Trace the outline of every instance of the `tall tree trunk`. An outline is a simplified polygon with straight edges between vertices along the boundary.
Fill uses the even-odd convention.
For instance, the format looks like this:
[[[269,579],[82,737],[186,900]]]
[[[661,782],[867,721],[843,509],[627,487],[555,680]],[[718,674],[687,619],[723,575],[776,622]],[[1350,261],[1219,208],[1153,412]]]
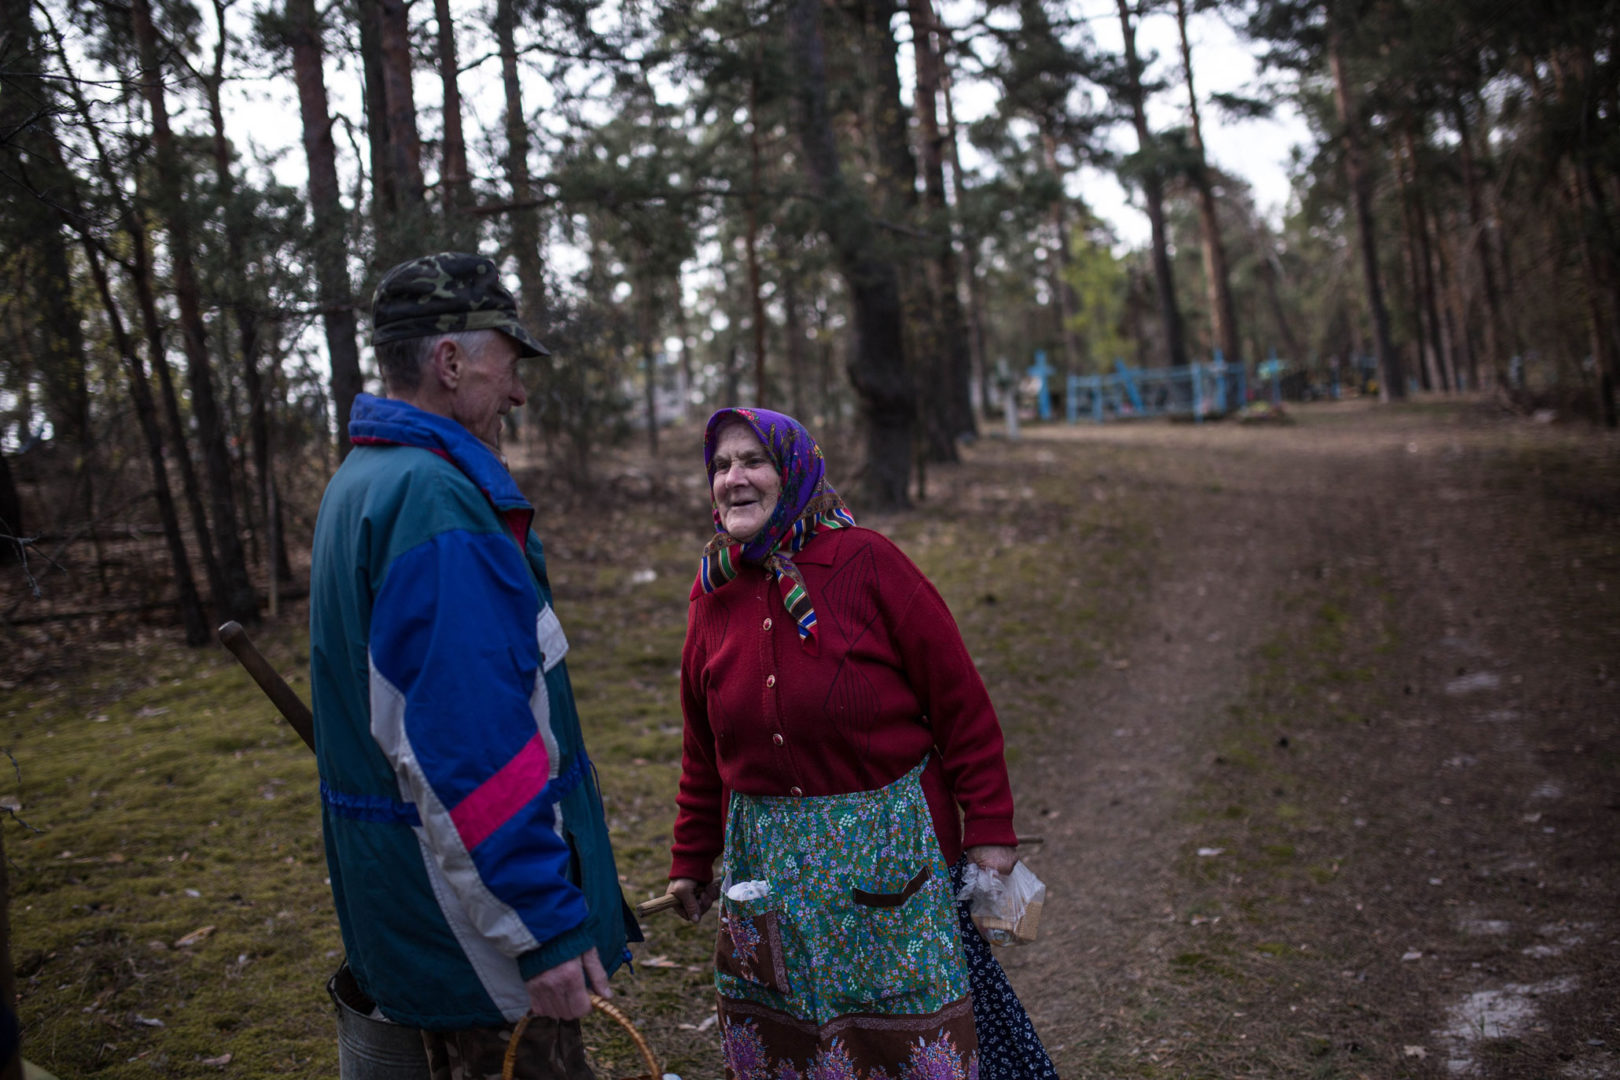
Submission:
[[[187,439],[187,433],[167,359],[163,333],[164,322],[157,308],[151,264],[150,246],[143,221],[139,214],[126,215],[126,233],[131,241],[132,263],[128,273],[136,295],[153,372],[158,376],[163,412],[169,428],[173,457],[181,475],[182,489],[205,574],[214,613],[225,618],[228,610],[226,602],[227,585],[213,541],[200,484]]]
[[[1085,350],[1074,327],[1074,318],[1079,312],[1078,298],[1069,280],[1073,260],[1066,198],[1063,193],[1064,177],[1057,154],[1057,138],[1052,117],[1045,117],[1040,132],[1043,164],[1057,194],[1047,210],[1053,237],[1052,279],[1050,286],[1057,318],[1056,330],[1062,349],[1062,370],[1064,374],[1077,373],[1090,367]]]
[[[952,217],[947,202],[944,174],[944,139],[938,119],[938,100],[943,79],[942,62],[935,44],[936,28],[932,0],[908,0],[908,13],[912,29],[915,75],[915,99],[924,183],[924,231],[933,250],[930,262],[932,292],[937,296],[942,350],[941,372],[946,375],[942,413],[952,441],[978,433],[971,404],[972,357],[970,335],[959,292],[960,272],[954,247]]]
[[[1448,107],[1458,136],[1459,158],[1464,186],[1471,243],[1482,283],[1486,317],[1484,321],[1485,360],[1499,388],[1508,386],[1503,331],[1503,313],[1487,222],[1483,211],[1477,163],[1474,156],[1473,141],[1465,103],[1459,98],[1453,98]]]
[[[168,478],[162,437],[157,418],[157,410],[139,353],[128,333],[113,294],[106,271],[91,237],[87,233],[82,235],[84,251],[107,317],[116,348],[123,361],[136,414],[146,446],[156,503],[170,558],[171,570],[176,585],[177,603],[187,645],[198,646],[210,643],[212,636],[193,576]]]
[[[1449,228],[1450,223],[1443,220],[1436,224],[1436,251],[1438,259],[1440,287],[1443,291],[1442,325],[1449,339],[1450,382],[1455,387],[1465,387],[1470,391],[1478,391],[1477,363],[1468,333],[1467,307],[1457,269],[1458,260],[1451,248],[1451,238],[1456,230]]]
[[[691,404],[691,397],[695,384],[692,341],[687,310],[677,297],[675,309],[676,328],[680,343],[679,361],[680,379],[680,398],[677,416],[679,421],[684,421]]]
[[[132,0],[131,13],[141,60],[142,89],[151,115],[153,144],[156,154],[160,204],[166,214],[175,293],[186,350],[192,404],[209,484],[214,533],[226,590],[223,600],[230,618],[249,625],[258,623],[258,600],[248,574],[234,502],[229,454],[214,387],[192,256],[190,225],[183,202],[180,165],[169,123],[149,0]]]
[[[384,244],[392,242],[393,232],[392,224],[401,205],[398,188],[400,182],[391,165],[391,157],[387,86],[384,72],[381,0],[357,0],[357,16],[368,143],[368,154],[372,183],[371,211],[374,235],[373,258],[384,268],[396,262],[394,250],[384,250]],[[311,12],[309,26],[318,34],[313,0],[308,0]],[[303,4],[307,0],[288,0],[289,4]]]
[[[645,386],[644,404],[648,436],[648,446],[650,457],[656,458],[658,451],[657,383],[657,359],[653,341],[656,323],[655,304],[655,291],[650,281],[643,278],[636,290],[636,300],[638,308],[638,342],[643,359]]]
[[[1410,234],[1416,245],[1412,253],[1416,271],[1416,286],[1418,290],[1415,300],[1421,314],[1420,322],[1426,328],[1425,347],[1433,369],[1431,376],[1437,387],[1448,392],[1454,389],[1448,377],[1444,356],[1429,233],[1428,215],[1423,196],[1423,182],[1417,150],[1417,141],[1409,124],[1403,132],[1403,144],[1406,154],[1412,212]]]
[[[252,302],[246,274],[244,223],[237,203],[221,98],[225,58],[229,41],[224,0],[212,0],[217,23],[213,72],[205,82],[212,133],[215,178],[223,211],[223,226],[228,256],[226,271],[228,304],[237,328],[243,376],[249,400],[249,423],[259,517],[266,525],[267,562],[274,560],[273,574],[286,581],[291,572],[284,543],[279,501],[271,493],[274,485],[268,407],[259,365],[259,313]]]
[[[1605,426],[1613,428],[1620,424],[1620,358],[1604,308],[1604,256],[1600,251],[1602,207],[1596,205],[1599,195],[1581,160],[1577,160],[1569,166],[1570,199],[1576,211],[1582,272],[1582,288],[1591,354],[1598,367],[1598,402],[1601,419]]]
[[[946,414],[944,387],[948,380],[939,316],[939,300],[914,248],[919,207],[917,192],[918,167],[909,136],[909,112],[902,100],[897,44],[892,26],[899,9],[897,0],[866,0],[855,8],[863,18],[862,41],[867,68],[868,142],[881,218],[887,229],[881,242],[896,273],[903,316],[901,333],[921,425],[913,434],[920,439],[919,453],[913,464],[956,461],[959,456]]]
[[[314,260],[321,315],[331,369],[331,382],[340,458],[350,450],[348,426],[353,400],[363,387],[357,342],[357,322],[346,261],[346,222],[335,164],[335,148],[323,69],[324,53],[314,0],[287,0],[285,27],[299,98],[303,138],[314,224]]]
[[[106,191],[112,192],[132,260],[127,267],[150,345],[153,365],[160,375],[164,411],[172,433],[174,460],[180,471],[190,514],[216,610],[224,611],[225,582],[213,544],[201,493],[164,352],[161,322],[157,314],[149,244],[141,205],[126,198],[78,80],[69,78],[65,85],[73,100],[84,131],[95,150],[95,165]],[[171,496],[164,500],[168,490],[163,442],[145,373],[114,306],[108,313],[120,354],[134,359],[132,394],[154,468],[161,471],[161,479],[153,478],[161,515],[165,500],[171,509],[164,521],[188,643],[198,644],[196,626],[200,622],[205,640],[208,632]],[[112,294],[75,187],[65,186],[66,219],[80,237],[105,305]],[[50,158],[65,177],[70,175],[60,144],[53,138],[47,148]]]
[[[475,221],[468,212],[473,202],[462,123],[462,108],[454,24],[448,0],[434,0],[439,71],[443,97],[443,122],[440,184],[447,246],[455,250],[470,251],[477,247],[477,230]]]
[[[799,76],[795,119],[811,186],[817,197],[821,228],[830,241],[850,295],[856,343],[848,363],[851,382],[861,400],[867,459],[861,486],[867,506],[874,511],[908,507],[907,485],[911,470],[915,393],[905,362],[900,289],[896,270],[875,248],[872,217],[863,199],[849,190],[844,179],[827,100],[826,69],[820,0],[792,0],[788,13],[788,43]]]
[[[1413,333],[1410,339],[1415,343],[1422,390],[1435,391],[1441,388],[1437,355],[1428,348],[1428,326],[1423,304],[1423,274],[1418,250],[1417,219],[1410,190],[1403,177],[1401,197],[1403,225],[1402,255],[1408,273]]]
[[[758,100],[761,54],[756,46],[755,63],[750,72],[748,129],[750,160],[750,187],[746,203],[745,242],[755,378],[754,403],[761,407],[769,406],[766,366],[766,321],[758,250],[759,214],[762,180],[762,162]]]
[[[784,312],[784,355],[788,371],[789,408],[796,418],[808,419],[807,402],[805,396],[805,340],[798,283],[797,266],[789,265],[782,277],[782,301]]]
[[[18,261],[23,281],[21,303],[38,314],[39,346],[34,364],[56,445],[71,449],[75,459],[74,493],[96,551],[96,570],[104,594],[109,586],[95,511],[96,447],[91,428],[90,379],[82,322],[73,284],[64,225],[55,209],[72,191],[72,174],[62,166],[52,116],[56,104],[54,88],[43,76],[37,59],[43,51],[27,4],[11,4],[0,18],[0,47],[7,76],[4,94],[0,94],[0,158],[5,172],[23,191],[12,200],[15,235],[7,236],[7,257]]]
[[[388,163],[393,171],[399,205],[395,227],[404,231],[394,240],[404,258],[415,256],[425,234],[425,184],[421,162],[421,144],[416,122],[413,79],[413,64],[407,0],[379,0],[379,33],[389,152]]]
[[[1305,359],[1304,350],[1281,301],[1278,282],[1281,275],[1278,263],[1278,257],[1268,229],[1257,215],[1251,218],[1254,242],[1259,261],[1259,274],[1266,291],[1267,303],[1289,359],[1301,364]]]
[[[1188,35],[1186,0],[1175,0],[1182,60],[1189,102],[1191,139],[1196,158],[1192,177],[1198,196],[1205,275],[1215,342],[1223,352],[1225,363],[1241,366],[1240,337],[1230,281],[1229,267],[1220,229],[1216,200],[1203,138]]]
[[[0,567],[19,560],[21,552],[20,539],[26,535],[21,499],[8,463],[3,452],[0,452]],[[9,540],[5,538],[14,536],[18,540]]]
[[[1116,0],[1126,55],[1128,83],[1127,91],[1140,150],[1148,159],[1142,175],[1142,184],[1152,235],[1152,263],[1166,339],[1169,366],[1185,366],[1187,362],[1183,326],[1176,297],[1163,206],[1163,181],[1160,167],[1153,158],[1153,138],[1147,123],[1142,78],[1143,67],[1136,49],[1136,32],[1127,0]]]
[[[532,203],[533,195],[528,161],[529,139],[522,97],[515,37],[516,19],[515,0],[496,0],[495,28],[501,64],[505,104],[505,130],[507,149],[504,165],[513,202],[520,205],[511,211],[511,243],[520,281],[520,302],[525,324],[534,327],[543,324],[544,269],[538,209],[523,204]]]
[[[959,221],[953,217],[953,228],[961,232],[963,278],[967,294],[970,331],[969,338],[973,365],[977,375],[981,408],[988,413],[992,400],[990,363],[984,327],[983,302],[978,278],[978,245],[975,238],[959,230]],[[964,205],[964,186],[952,92],[953,80],[949,65],[942,63],[941,68],[943,98],[946,110],[948,147],[950,151],[953,196],[958,209]],[[936,11],[934,21],[936,26],[941,25]]]
[[[1336,26],[1329,30],[1329,59],[1335,87],[1335,101],[1342,132],[1341,138],[1357,227],[1362,267],[1372,319],[1376,353],[1380,366],[1380,400],[1405,399],[1406,379],[1401,359],[1392,346],[1388,314],[1383,295],[1377,252],[1376,225],[1372,215],[1370,187],[1365,166],[1359,118],[1345,71]]]

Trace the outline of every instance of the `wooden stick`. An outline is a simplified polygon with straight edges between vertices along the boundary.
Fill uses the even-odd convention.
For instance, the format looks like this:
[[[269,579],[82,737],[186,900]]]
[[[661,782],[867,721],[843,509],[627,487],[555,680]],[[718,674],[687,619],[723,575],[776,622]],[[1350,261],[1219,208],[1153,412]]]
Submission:
[[[315,748],[312,713],[308,707],[274,669],[257,649],[240,624],[233,620],[225,623],[218,628],[220,642],[231,651],[282,715],[313,752]]]
[[[641,918],[667,910],[674,909],[679,906],[679,898],[673,894],[666,894],[639,904],[635,908],[636,915]]]

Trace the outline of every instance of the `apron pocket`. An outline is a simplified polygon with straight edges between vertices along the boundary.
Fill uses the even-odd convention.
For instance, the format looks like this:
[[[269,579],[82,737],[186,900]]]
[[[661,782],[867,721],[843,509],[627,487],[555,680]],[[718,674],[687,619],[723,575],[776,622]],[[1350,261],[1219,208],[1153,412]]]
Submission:
[[[857,888],[852,889],[852,898],[857,905],[875,908],[897,908],[902,906],[913,896],[925,886],[932,876],[932,867],[925,866],[897,892],[873,892]]]
[[[718,972],[762,986],[785,995],[791,994],[791,985],[787,973],[781,937],[781,910],[751,911],[749,905],[722,899],[715,963]]]
[[[878,1000],[901,996],[932,986],[936,977],[939,951],[932,902],[936,889],[928,888],[933,878],[932,868],[926,865],[908,876],[909,867],[895,867],[869,888],[853,887],[849,895],[860,926],[858,939],[874,998]]]

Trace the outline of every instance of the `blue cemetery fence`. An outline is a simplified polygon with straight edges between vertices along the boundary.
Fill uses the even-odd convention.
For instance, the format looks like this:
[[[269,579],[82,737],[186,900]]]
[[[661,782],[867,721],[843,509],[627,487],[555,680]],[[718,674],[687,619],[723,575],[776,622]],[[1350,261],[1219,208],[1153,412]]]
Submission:
[[[1196,363],[1183,367],[1155,369],[1131,369],[1120,358],[1115,361],[1115,374],[1071,375],[1067,378],[1066,411],[1070,424],[1085,419],[1096,423],[1127,418],[1187,415],[1200,422],[1207,416],[1219,416],[1241,408],[1246,399],[1246,379],[1243,367],[1227,365],[1218,349],[1212,363]]]

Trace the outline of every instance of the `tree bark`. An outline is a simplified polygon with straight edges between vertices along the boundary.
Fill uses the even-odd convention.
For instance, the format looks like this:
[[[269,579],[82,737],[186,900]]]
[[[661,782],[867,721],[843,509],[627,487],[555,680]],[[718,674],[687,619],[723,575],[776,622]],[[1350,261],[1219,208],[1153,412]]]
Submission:
[[[183,202],[179,160],[170,126],[157,53],[156,31],[151,20],[150,0],[132,0],[133,26],[140,54],[142,88],[151,116],[153,145],[156,153],[159,196],[167,221],[175,293],[185,344],[192,404],[209,484],[214,531],[225,589],[222,599],[228,616],[249,626],[259,622],[258,599],[249,577],[235,510],[229,454],[215,393],[196,278],[191,256],[193,248],[189,222]]]
[[[1066,199],[1063,193],[1064,177],[1057,154],[1057,140],[1050,117],[1044,119],[1040,135],[1043,163],[1057,193],[1048,210],[1053,239],[1052,279],[1050,283],[1057,320],[1056,330],[1063,352],[1063,374],[1078,373],[1088,367],[1086,352],[1073,326],[1073,319],[1078,314],[1079,300],[1068,278],[1073,261]]]
[[[0,532],[6,536],[20,538],[26,535],[21,499],[8,463],[0,451]],[[0,565],[7,565],[18,560],[21,550],[17,542],[0,538]]]
[[[805,389],[805,340],[796,266],[789,266],[781,279],[784,316],[784,355],[788,371],[789,406],[794,416],[803,419],[808,417]]]
[[[174,460],[181,474],[185,496],[216,609],[223,612],[224,580],[213,545],[203,501],[163,348],[162,325],[157,314],[152,279],[150,251],[142,208],[125,197],[78,82],[70,78],[66,83],[81,122],[96,152],[95,165],[107,192],[111,192],[127,239],[131,260],[127,268],[145,326],[154,366],[160,376],[165,414],[172,433]],[[186,599],[197,595],[177,513],[165,525],[189,643],[195,632],[188,609],[201,603]],[[131,388],[149,452],[158,467],[163,468],[164,448],[149,390],[143,400],[139,388]],[[88,252],[93,273],[101,270],[87,230],[87,218],[78,205],[76,188],[68,187],[69,219]],[[117,345],[124,355],[134,357],[142,387],[150,387],[126,332]],[[65,176],[69,173],[59,144],[51,140],[50,155]],[[108,316],[115,330],[122,326],[113,309]],[[112,291],[97,281],[104,298]],[[162,488],[167,486],[167,472],[163,473]]]
[[[466,212],[473,202],[462,122],[462,108],[454,24],[448,0],[434,0],[439,68],[443,99],[443,122],[440,184],[447,245],[454,250],[469,251],[476,247],[476,224]]]
[[[1268,306],[1289,358],[1301,363],[1305,358],[1303,348],[1282,303],[1278,287],[1280,273],[1276,251],[1268,230],[1257,215],[1251,219],[1254,242],[1259,259],[1259,274],[1265,288]]]
[[[636,300],[638,308],[638,342],[643,359],[645,386],[644,402],[649,454],[655,459],[658,453],[658,421],[656,405],[657,359],[653,341],[656,323],[655,304],[655,292],[650,280],[645,278],[638,283]]]
[[[1416,139],[1409,124],[1402,134],[1407,163],[1409,192],[1412,215],[1409,230],[1410,241],[1415,242],[1411,255],[1415,271],[1415,303],[1420,314],[1420,326],[1424,328],[1424,343],[1432,370],[1430,376],[1436,387],[1450,393],[1454,388],[1449,379],[1444,357],[1429,234],[1428,214],[1423,196],[1423,177],[1420,169]]]
[[[1140,149],[1147,158],[1141,181],[1151,229],[1153,269],[1166,338],[1167,359],[1170,366],[1185,366],[1187,362],[1183,326],[1176,297],[1163,208],[1163,184],[1160,166],[1153,158],[1153,138],[1147,124],[1144,93],[1141,80],[1143,68],[1136,49],[1135,30],[1127,0],[1116,0],[1121,25],[1127,64],[1127,92]]]
[[[992,400],[990,363],[984,327],[983,306],[978,270],[978,245],[976,239],[963,233],[960,237],[962,248],[962,270],[968,300],[969,334],[972,362],[977,375],[981,408],[988,413]],[[952,186],[956,207],[964,206],[964,186],[952,92],[953,80],[949,65],[941,63],[942,93],[946,111],[948,145],[950,150]],[[953,218],[953,229],[958,228],[960,220]],[[934,17],[936,27],[940,25],[937,12]]]
[[[1197,194],[1202,236],[1203,259],[1214,340],[1222,351],[1224,361],[1231,365],[1242,366],[1239,329],[1230,281],[1229,267],[1220,228],[1216,199],[1204,143],[1187,29],[1186,0],[1175,0],[1183,67],[1189,102],[1191,139],[1196,158],[1192,177]]]
[[[383,252],[382,245],[391,234],[391,224],[399,209],[398,178],[391,167],[387,91],[382,50],[382,21],[381,0],[357,0],[357,16],[372,189],[371,212],[375,236],[374,258],[385,267],[391,264],[392,252]],[[309,0],[311,13],[309,25],[316,28],[313,0]],[[306,0],[289,0],[289,4],[303,4]]]
[[[1459,159],[1464,187],[1471,244],[1481,278],[1486,316],[1484,321],[1485,361],[1499,387],[1508,386],[1503,330],[1503,313],[1492,251],[1479,188],[1478,169],[1473,150],[1473,140],[1464,102],[1459,98],[1453,98],[1448,107],[1458,136]]]
[[[820,0],[793,0],[788,13],[790,52],[799,75],[795,119],[811,186],[817,196],[821,227],[831,244],[850,295],[856,344],[847,366],[852,384],[859,396],[866,437],[867,462],[860,487],[870,510],[907,508],[916,397],[905,363],[900,287],[895,267],[875,251],[873,221],[864,200],[849,190],[844,178],[827,99],[826,69]]]
[[[213,72],[205,82],[212,133],[216,182],[223,209],[222,221],[228,257],[226,271],[227,303],[236,325],[244,381],[249,401],[249,424],[259,516],[266,526],[267,562],[274,561],[274,573],[285,581],[291,571],[284,543],[279,501],[271,493],[274,485],[268,407],[259,365],[259,313],[252,302],[246,274],[244,223],[236,199],[221,98],[225,58],[229,42],[224,0],[212,0],[217,23]]]
[[[425,199],[425,185],[421,162],[421,144],[416,122],[413,79],[413,55],[411,45],[407,0],[379,0],[379,37],[390,165],[393,169],[399,202],[400,225],[408,228],[421,223]],[[411,243],[420,243],[419,235],[408,234]]]
[[[755,381],[754,403],[761,407],[769,406],[766,366],[766,321],[758,250],[759,206],[761,196],[762,164],[758,102],[760,53],[756,48],[755,63],[750,73],[749,90],[749,120],[750,184],[745,213],[745,241]]]
[[[1620,368],[1620,352],[1612,339],[1604,308],[1603,267],[1597,239],[1601,232],[1601,207],[1596,205],[1598,195],[1580,160],[1570,164],[1570,197],[1576,211],[1579,234],[1582,272],[1582,292],[1585,306],[1590,351],[1598,367],[1598,402],[1601,421],[1608,428],[1620,426]]]
[[[913,432],[921,439],[920,454],[913,463],[957,461],[957,448],[946,417],[944,389],[948,381],[939,316],[939,300],[917,254],[913,226],[918,216],[917,165],[908,130],[909,112],[902,102],[897,43],[891,26],[899,9],[896,0],[866,0],[855,7],[863,18],[863,49],[868,71],[868,143],[881,219],[890,226],[880,242],[896,274],[902,314],[901,335],[921,427]]]
[[[944,140],[938,117],[938,101],[943,80],[942,64],[935,44],[936,28],[932,0],[908,0],[908,13],[912,29],[915,75],[915,100],[924,184],[924,230],[931,246],[931,290],[938,299],[938,312],[942,341],[941,372],[948,377],[944,387],[943,414],[953,445],[957,439],[978,434],[971,404],[972,359],[970,334],[960,295],[960,272],[954,248],[952,216],[947,201],[944,174]]]
[[[1366,173],[1359,121],[1343,63],[1336,28],[1329,28],[1329,60],[1335,88],[1335,101],[1342,132],[1341,141],[1357,227],[1360,255],[1374,331],[1375,348],[1380,369],[1380,400],[1405,399],[1406,381],[1401,358],[1392,346],[1388,314],[1383,295],[1377,251],[1376,226],[1372,213],[1370,187]]]
[[[531,177],[528,164],[529,140],[519,77],[515,33],[516,21],[515,0],[496,0],[495,28],[501,64],[506,109],[505,126],[507,149],[505,164],[508,183],[514,203],[524,204],[532,200]],[[511,243],[520,281],[520,304],[526,326],[536,327],[542,324],[544,273],[538,210],[532,207],[521,207],[511,211]]]
[[[324,53],[314,0],[287,0],[286,25],[298,94],[314,224],[314,260],[321,315],[331,368],[331,385],[340,459],[350,448],[348,426],[353,400],[363,387],[357,342],[357,322],[346,260],[346,222],[335,163],[335,148],[324,76]]]
[[[5,92],[0,95],[0,129],[7,133],[0,145],[5,174],[14,178],[22,194],[13,198],[11,223],[16,234],[7,237],[7,257],[18,261],[23,305],[37,313],[38,340],[33,369],[38,378],[55,445],[72,450],[75,460],[74,492],[97,552],[96,568],[105,592],[105,563],[95,522],[96,446],[91,428],[90,377],[81,317],[73,286],[64,223],[53,207],[61,205],[71,190],[72,174],[62,166],[52,116],[56,103],[52,84],[43,77],[37,58],[42,51],[28,4],[8,5],[0,21],[0,43],[7,75]]]
[[[195,647],[208,644],[213,638],[195,583],[165,465],[163,442],[155,405],[144,366],[120,314],[105,268],[89,235],[83,233],[82,238],[87,260],[105,311],[115,344],[127,374],[131,397],[146,446],[155,499],[169,554],[176,590],[176,600],[187,644]]]

